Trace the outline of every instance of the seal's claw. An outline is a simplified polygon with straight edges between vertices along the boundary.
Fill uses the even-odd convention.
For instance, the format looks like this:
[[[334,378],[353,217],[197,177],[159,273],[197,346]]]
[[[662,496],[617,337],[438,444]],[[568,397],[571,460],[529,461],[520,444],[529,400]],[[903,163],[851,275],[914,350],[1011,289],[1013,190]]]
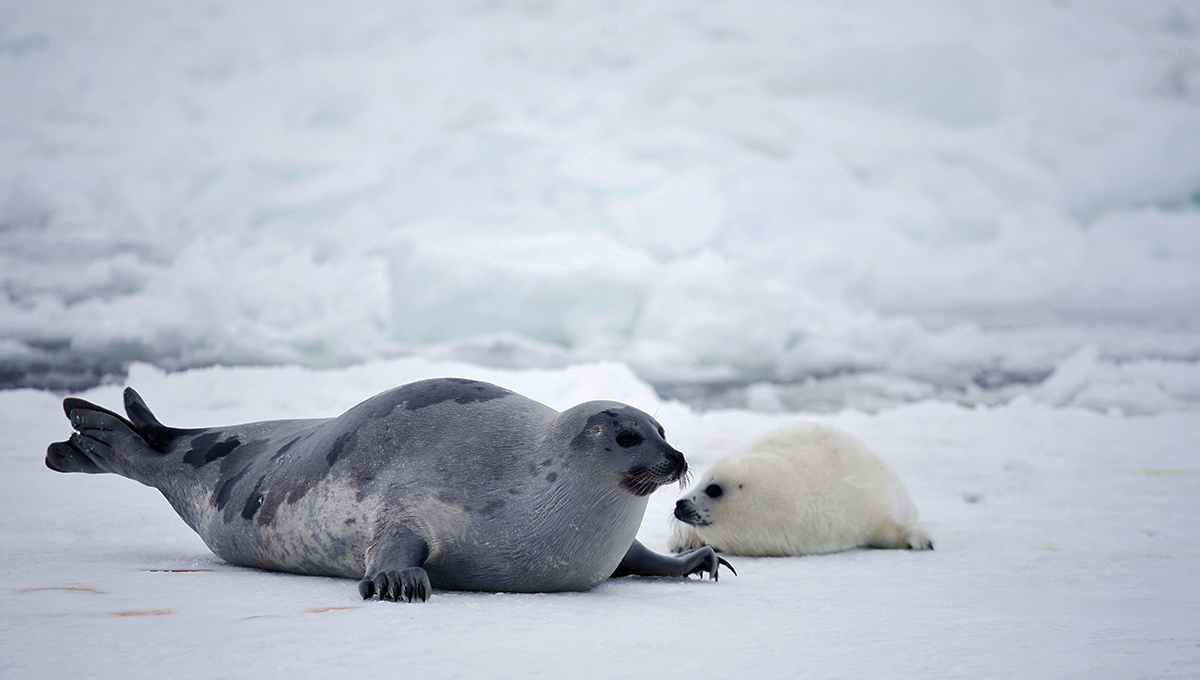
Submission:
[[[400,570],[386,570],[359,581],[359,592],[363,599],[370,599],[377,595],[381,600],[397,602],[411,602],[415,599],[425,603],[430,597],[431,586],[427,574],[423,568],[413,567]]]
[[[727,566],[736,577],[736,572],[727,560],[716,555],[715,550],[708,545],[679,555],[679,559],[683,560],[690,565],[684,576],[699,575],[702,579],[704,574],[708,574],[711,580],[719,580],[719,565]]]
[[[730,572],[732,572],[734,576],[737,576],[736,570],[732,566],[730,563],[723,558],[718,557],[718,563],[728,568]],[[714,579],[715,577],[715,570],[714,568]]]

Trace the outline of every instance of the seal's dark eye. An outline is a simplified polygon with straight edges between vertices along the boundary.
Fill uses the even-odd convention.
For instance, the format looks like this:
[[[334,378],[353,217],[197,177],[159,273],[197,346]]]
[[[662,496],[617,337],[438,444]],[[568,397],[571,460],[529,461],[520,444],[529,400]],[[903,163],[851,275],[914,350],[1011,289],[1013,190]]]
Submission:
[[[704,493],[711,498],[717,498],[723,495],[723,489],[719,485],[715,484],[711,484],[704,489]]]
[[[616,442],[621,446],[627,448],[632,447],[638,444],[642,441],[642,437],[636,433],[627,431],[617,435]]]
[[[660,425],[657,430],[658,433],[661,438],[665,439],[665,431]]]

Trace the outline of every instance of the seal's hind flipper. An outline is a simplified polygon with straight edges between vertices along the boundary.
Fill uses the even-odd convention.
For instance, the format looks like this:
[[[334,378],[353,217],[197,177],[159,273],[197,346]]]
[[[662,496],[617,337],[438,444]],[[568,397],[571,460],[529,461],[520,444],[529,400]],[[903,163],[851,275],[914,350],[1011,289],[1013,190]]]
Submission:
[[[108,462],[113,456],[114,435],[120,431],[136,438],[136,430],[132,424],[120,415],[88,401],[76,398],[66,398],[63,402],[63,409],[76,432],[66,441],[53,443],[47,448],[46,465],[51,469],[62,472],[104,473],[116,472]]]
[[[138,424],[110,410],[78,398],[64,398],[63,408],[75,432],[67,441],[53,443],[48,447],[45,462],[50,469],[61,472],[114,473],[149,484],[144,474],[144,462],[148,456],[157,457],[165,451],[165,446],[181,431],[165,427],[155,419],[138,395],[131,390],[126,390],[125,401],[130,415]]]
[[[69,441],[56,442],[49,445],[45,461],[46,467],[59,472],[77,472],[93,474],[107,473],[108,471],[101,468]]]
[[[63,404],[63,409],[68,419],[72,419],[72,413],[77,410],[98,411],[109,415],[125,422],[126,425],[132,429],[136,429],[132,424],[120,415],[103,407],[79,398],[69,397],[64,399]]]
[[[187,430],[177,428],[167,427],[157,420],[138,393],[132,387],[127,387],[124,391],[124,402],[130,425],[149,445],[160,451],[165,451],[171,442],[180,435],[185,434]]]

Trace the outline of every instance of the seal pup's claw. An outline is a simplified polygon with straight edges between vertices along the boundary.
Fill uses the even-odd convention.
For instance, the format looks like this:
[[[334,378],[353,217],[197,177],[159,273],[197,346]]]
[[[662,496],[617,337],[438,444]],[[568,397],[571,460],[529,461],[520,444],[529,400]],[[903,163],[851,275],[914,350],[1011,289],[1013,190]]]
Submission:
[[[381,600],[397,602],[411,602],[415,599],[426,603],[430,597],[431,587],[427,574],[423,568],[412,567],[401,570],[390,570],[379,572],[373,577],[365,578],[359,582],[359,592],[363,599],[370,599],[377,595]]]
[[[901,547],[913,550],[934,550],[935,543],[932,538],[923,531],[923,527],[916,527],[906,531],[901,541]]]

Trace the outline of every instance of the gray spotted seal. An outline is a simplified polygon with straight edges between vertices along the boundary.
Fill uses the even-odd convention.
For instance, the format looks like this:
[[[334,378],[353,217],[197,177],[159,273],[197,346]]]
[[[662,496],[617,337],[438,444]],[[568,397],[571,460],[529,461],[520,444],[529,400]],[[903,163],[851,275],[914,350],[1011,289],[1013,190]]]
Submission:
[[[872,452],[846,433],[818,425],[804,425],[774,430],[752,444],[746,451],[717,461],[690,492],[678,501],[673,515],[680,521],[669,539],[669,549],[677,552],[708,546],[725,553],[753,556],[774,556],[828,553],[860,547],[924,550],[935,547],[928,530],[916,522],[918,512],[900,479]]]
[[[682,478],[688,467],[682,454],[665,442],[663,428],[645,412],[617,402],[593,401],[560,412],[496,385],[470,380],[446,378],[415,382],[378,394],[336,418],[268,421],[214,428],[182,429],[163,426],[131,387],[123,392],[127,418],[83,400],[67,397],[62,405],[76,433],[48,447],[46,466],[60,472],[115,473],[159,489],[178,513],[216,555],[233,564],[296,573],[357,578],[363,599],[427,600],[432,589],[535,592],[585,590],[614,575],[684,576],[708,573],[714,580],[723,561],[708,547],[679,556],[656,555],[635,539],[651,491]]]

